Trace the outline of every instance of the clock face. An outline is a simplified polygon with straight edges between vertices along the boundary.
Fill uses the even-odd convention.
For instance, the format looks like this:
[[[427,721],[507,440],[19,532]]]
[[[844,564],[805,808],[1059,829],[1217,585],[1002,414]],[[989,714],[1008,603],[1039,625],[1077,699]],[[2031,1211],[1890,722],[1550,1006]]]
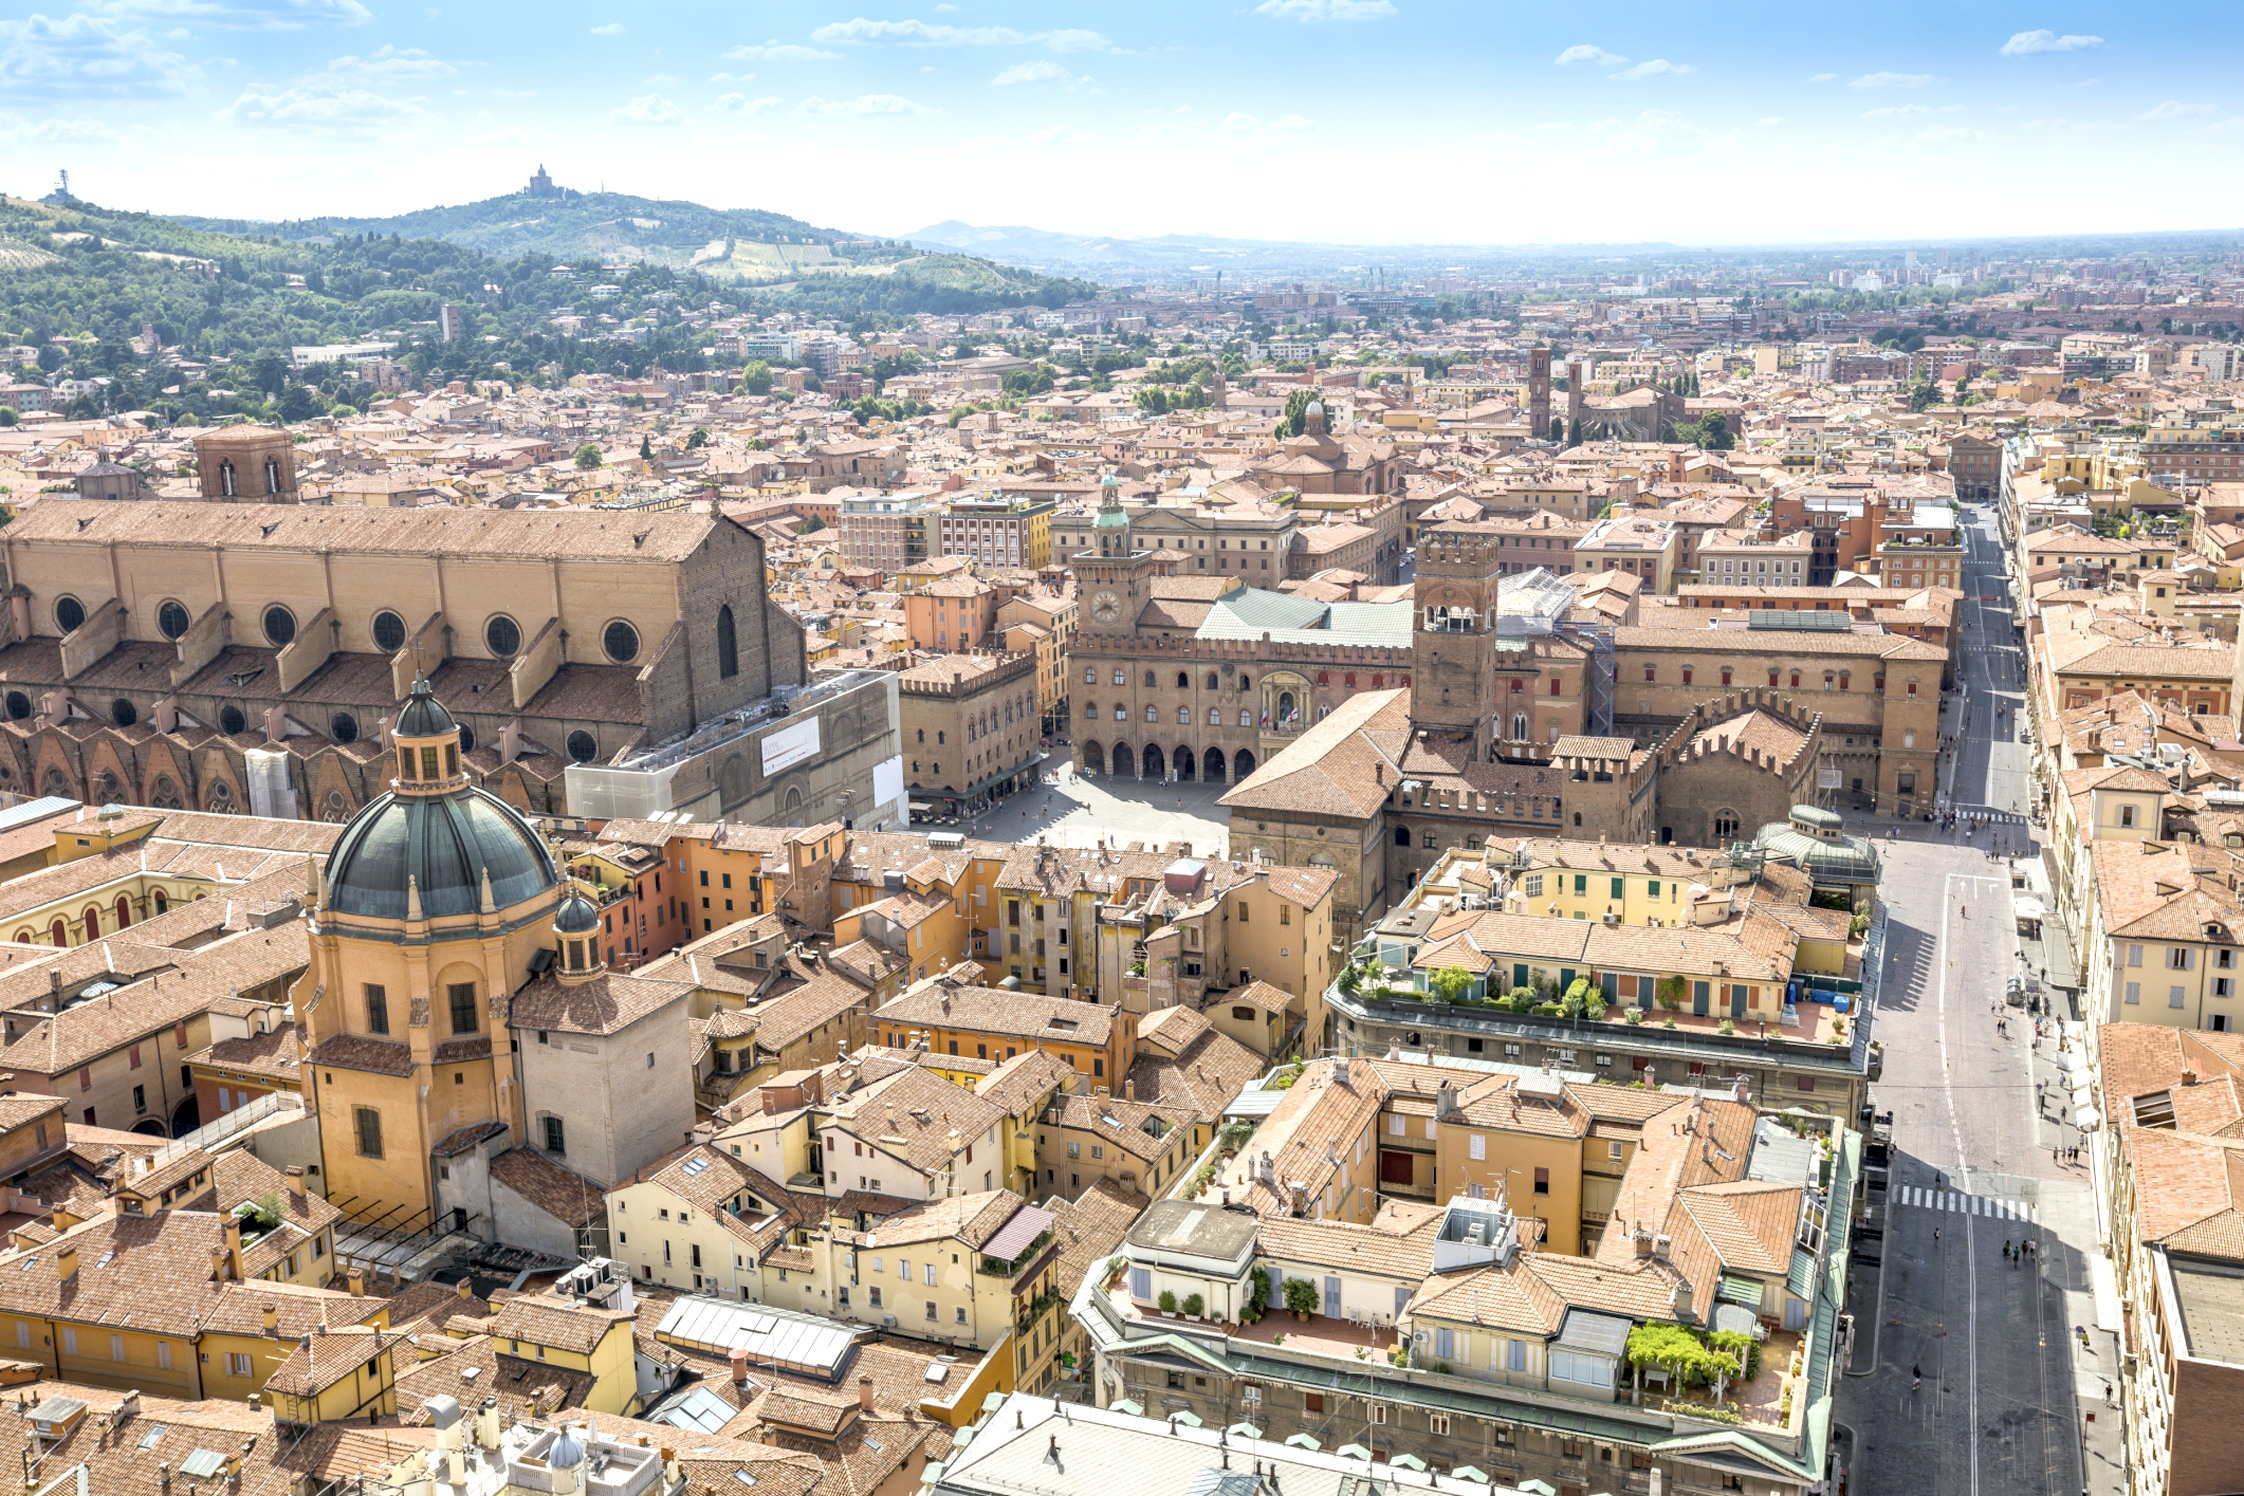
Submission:
[[[1102,625],[1110,625],[1118,619],[1120,612],[1119,601],[1113,593],[1102,591],[1094,597],[1092,605],[1092,615],[1095,621]]]

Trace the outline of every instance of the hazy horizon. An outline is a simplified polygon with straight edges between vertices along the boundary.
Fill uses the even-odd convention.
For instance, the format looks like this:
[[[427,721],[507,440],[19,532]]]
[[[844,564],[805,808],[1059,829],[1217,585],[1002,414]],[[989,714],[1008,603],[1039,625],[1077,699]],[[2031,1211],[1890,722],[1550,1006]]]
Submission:
[[[819,224],[898,238],[946,220],[1137,240],[1171,234],[1339,245],[1800,247],[2231,227],[2241,115],[2228,108],[2226,13],[2198,3],[2119,15],[2088,4],[1890,6],[1870,37],[1815,10],[1729,6],[1716,26],[1669,8],[1627,3],[1582,19],[1419,0],[1249,0],[1224,8],[941,4],[876,10],[826,4],[780,20],[699,2],[655,12],[571,1],[536,13],[357,0],[78,0],[0,23],[0,191],[38,198],[66,167],[80,196],[118,208],[265,219],[383,216],[514,192],[541,162],[563,186],[782,212]],[[2111,182],[2134,189],[2112,209]]]

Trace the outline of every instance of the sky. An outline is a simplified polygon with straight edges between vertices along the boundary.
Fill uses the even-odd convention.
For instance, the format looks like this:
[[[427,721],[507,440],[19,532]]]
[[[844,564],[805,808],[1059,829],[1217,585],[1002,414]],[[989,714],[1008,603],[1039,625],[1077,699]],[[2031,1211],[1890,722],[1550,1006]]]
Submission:
[[[2238,224],[2244,109],[2233,83],[2244,37],[2235,0],[2170,0],[2165,5],[1945,3],[1526,6],[1514,0],[1140,0],[1134,4],[968,3],[423,3],[389,0],[0,0],[0,192],[38,197],[65,167],[79,196],[114,207],[259,218],[386,214],[514,192],[541,162],[561,185],[775,210],[854,232],[897,236],[946,219],[1122,237],[1178,232],[1348,243],[1782,242],[2231,227]]]

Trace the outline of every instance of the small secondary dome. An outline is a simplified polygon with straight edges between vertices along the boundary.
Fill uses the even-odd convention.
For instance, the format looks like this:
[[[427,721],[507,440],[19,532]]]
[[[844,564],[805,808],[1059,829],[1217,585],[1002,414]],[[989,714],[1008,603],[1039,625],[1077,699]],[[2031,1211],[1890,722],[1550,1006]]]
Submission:
[[[583,1463],[585,1458],[585,1448],[574,1435],[573,1429],[565,1427],[547,1450],[547,1462],[552,1468],[559,1469],[573,1468]]]
[[[572,892],[560,904],[553,923],[556,931],[563,934],[585,934],[599,929],[600,919],[595,905],[581,894]]]

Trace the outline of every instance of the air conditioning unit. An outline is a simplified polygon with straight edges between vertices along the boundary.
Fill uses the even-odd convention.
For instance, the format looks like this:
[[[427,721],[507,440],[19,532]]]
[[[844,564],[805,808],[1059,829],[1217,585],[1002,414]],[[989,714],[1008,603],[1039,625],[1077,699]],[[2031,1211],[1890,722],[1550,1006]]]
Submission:
[[[1617,915],[1610,911],[1603,913],[1602,920],[1603,924],[1610,926],[1616,925],[1618,921]]]

